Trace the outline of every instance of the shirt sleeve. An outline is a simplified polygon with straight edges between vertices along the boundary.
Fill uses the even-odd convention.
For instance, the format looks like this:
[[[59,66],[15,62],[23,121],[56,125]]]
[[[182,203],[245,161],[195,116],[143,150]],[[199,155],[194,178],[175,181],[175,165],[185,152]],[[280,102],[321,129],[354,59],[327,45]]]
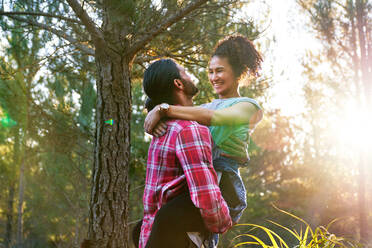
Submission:
[[[217,181],[217,176],[212,164],[212,154],[211,149],[212,145],[212,141],[210,133],[207,127],[198,125],[189,125],[178,134],[176,144],[176,154],[180,162],[185,174],[190,194],[191,199],[195,206],[200,209],[201,215],[207,228],[212,232],[217,233],[222,233],[229,229],[232,224],[228,207],[221,194]]]

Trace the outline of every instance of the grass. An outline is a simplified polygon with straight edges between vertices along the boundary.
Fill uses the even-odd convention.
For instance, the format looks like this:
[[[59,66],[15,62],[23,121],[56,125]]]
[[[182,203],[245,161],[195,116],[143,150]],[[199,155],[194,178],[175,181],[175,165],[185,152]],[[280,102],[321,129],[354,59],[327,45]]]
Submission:
[[[328,224],[327,227],[319,226],[313,230],[306,221],[290,213],[273,206],[279,211],[305,224],[305,230],[301,229],[300,231],[292,230],[273,221],[268,221],[271,223],[281,229],[283,229],[289,233],[295,238],[297,244],[290,247],[280,236],[270,229],[260,225],[252,224],[239,224],[236,226],[247,226],[252,228],[247,233],[236,236],[232,241],[232,243],[237,242],[237,244],[232,244],[232,247],[251,247],[274,248],[355,248],[364,247],[364,246],[346,238],[336,236],[328,231],[330,227],[337,219]],[[270,244],[266,244],[261,238],[249,233],[252,231],[257,229],[262,230],[268,237],[270,241]],[[244,236],[246,241],[236,241]]]

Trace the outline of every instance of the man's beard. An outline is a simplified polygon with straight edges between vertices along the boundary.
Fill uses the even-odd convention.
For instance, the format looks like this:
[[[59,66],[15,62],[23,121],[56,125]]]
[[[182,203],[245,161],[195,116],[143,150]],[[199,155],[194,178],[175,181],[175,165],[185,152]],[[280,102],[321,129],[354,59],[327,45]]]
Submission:
[[[187,80],[181,79],[181,80],[185,87],[185,91],[186,95],[188,95],[192,97],[196,95],[199,91],[199,89],[191,82]]]

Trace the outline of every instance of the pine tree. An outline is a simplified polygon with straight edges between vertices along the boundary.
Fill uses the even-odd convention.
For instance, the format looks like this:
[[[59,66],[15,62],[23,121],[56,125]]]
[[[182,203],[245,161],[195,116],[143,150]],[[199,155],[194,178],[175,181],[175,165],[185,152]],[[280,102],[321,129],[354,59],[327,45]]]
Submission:
[[[369,13],[372,8],[372,3],[367,0],[348,0],[343,2],[335,1],[312,1],[298,0],[298,2],[305,11],[310,16],[313,26],[327,53],[327,58],[331,63],[335,72],[334,74],[339,76],[340,82],[345,88],[342,90],[351,92],[353,98],[358,100],[360,108],[366,110],[365,115],[371,116],[372,82],[372,41],[371,37],[372,33],[372,25]],[[359,175],[358,189],[359,209],[359,228],[362,241],[368,241],[368,229],[365,190],[365,171],[370,162],[369,157],[365,151],[361,151],[358,165]],[[355,87],[354,92],[350,86]]]
[[[207,44],[214,44],[216,40],[225,34],[215,32],[224,28],[219,22],[220,18],[224,20],[232,14],[232,6],[239,7],[239,1],[209,1],[205,0],[191,1],[177,1],[169,0],[158,3],[153,1],[114,0],[82,2],[75,0],[67,0],[68,4],[51,2],[47,7],[48,12],[2,11],[0,15],[19,21],[44,30],[65,40],[72,46],[89,56],[94,56],[96,66],[96,87],[97,91],[96,114],[96,134],[90,206],[89,230],[88,235],[92,247],[128,247],[128,180],[130,145],[130,124],[132,108],[131,103],[131,76],[136,64],[143,65],[156,58],[163,56],[168,56],[177,58],[185,63],[197,63],[201,59],[190,55],[195,53],[201,56],[205,55],[203,48]],[[114,125],[106,125],[105,120],[114,119]],[[43,20],[48,20],[48,25],[43,24]],[[64,24],[59,26],[55,19]],[[208,22],[212,19],[218,21]]]

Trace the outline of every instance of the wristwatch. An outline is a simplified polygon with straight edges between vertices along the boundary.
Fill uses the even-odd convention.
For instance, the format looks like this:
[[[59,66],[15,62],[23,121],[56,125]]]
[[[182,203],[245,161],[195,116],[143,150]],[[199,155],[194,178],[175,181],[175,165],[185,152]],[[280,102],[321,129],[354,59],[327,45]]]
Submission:
[[[169,104],[167,103],[163,103],[159,105],[159,111],[161,115],[162,116],[166,116],[166,114],[169,109]]]

